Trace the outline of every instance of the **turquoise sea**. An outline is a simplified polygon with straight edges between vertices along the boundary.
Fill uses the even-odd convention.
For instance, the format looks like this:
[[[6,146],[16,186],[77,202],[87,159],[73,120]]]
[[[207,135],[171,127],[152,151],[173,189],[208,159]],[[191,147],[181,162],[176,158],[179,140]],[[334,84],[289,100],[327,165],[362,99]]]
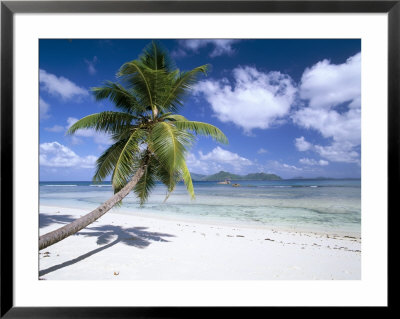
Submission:
[[[183,184],[179,184],[165,203],[166,187],[158,184],[144,207],[140,207],[137,200],[133,194],[128,195],[121,207],[114,209],[123,213],[136,212],[145,213],[151,216],[162,216],[184,220],[192,220],[208,222],[217,222],[294,230],[316,231],[330,233],[343,233],[360,235],[361,227],[361,180],[310,180],[304,179],[298,180],[263,181],[239,181],[240,187],[232,187],[232,185],[220,185],[215,182],[194,182],[196,199],[191,201]],[[113,193],[110,183],[104,183],[96,185],[91,182],[40,182],[40,205],[78,208],[90,210],[95,208],[110,197]]]

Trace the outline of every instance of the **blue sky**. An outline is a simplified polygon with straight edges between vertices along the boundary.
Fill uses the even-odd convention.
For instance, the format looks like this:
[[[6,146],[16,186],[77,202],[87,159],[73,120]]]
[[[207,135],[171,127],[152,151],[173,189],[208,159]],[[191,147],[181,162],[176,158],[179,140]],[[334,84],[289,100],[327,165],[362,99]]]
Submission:
[[[211,69],[208,75],[201,78],[180,113],[189,119],[207,122],[219,127],[229,139],[229,145],[219,145],[209,138],[200,137],[187,158],[188,167],[193,173],[210,174],[223,170],[241,174],[256,172],[276,173],[284,178],[325,176],[338,178],[345,177],[361,177],[361,41],[356,39],[335,39],[317,40],[307,39],[285,40],[197,40],[159,40],[160,44],[169,51],[179,69],[188,70],[203,64],[211,64]],[[45,40],[39,42],[40,181],[91,180],[96,159],[111,143],[108,136],[91,130],[79,131],[73,136],[66,136],[66,129],[77,120],[89,114],[115,109],[110,101],[95,102],[90,92],[91,87],[100,86],[106,80],[116,81],[116,72],[123,63],[137,58],[150,40]]]

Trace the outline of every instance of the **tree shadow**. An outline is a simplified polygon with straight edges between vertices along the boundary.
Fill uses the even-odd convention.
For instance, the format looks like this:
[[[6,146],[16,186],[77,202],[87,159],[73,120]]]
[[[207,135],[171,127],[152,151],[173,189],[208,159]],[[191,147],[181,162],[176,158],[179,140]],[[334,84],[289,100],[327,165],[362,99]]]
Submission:
[[[62,263],[39,271],[39,276],[42,276],[57,270],[77,263],[91,256],[107,249],[119,243],[138,248],[143,249],[149,246],[153,242],[170,242],[164,238],[174,237],[176,236],[170,234],[146,231],[147,227],[137,227],[125,228],[120,226],[108,225],[86,228],[86,229],[91,231],[79,232],[74,236],[97,237],[96,243],[102,246],[71,260]]]
[[[72,222],[77,218],[71,215],[55,214],[49,215],[51,214],[46,214],[40,213],[39,216],[39,228],[43,228],[56,223],[59,224],[67,224]]]

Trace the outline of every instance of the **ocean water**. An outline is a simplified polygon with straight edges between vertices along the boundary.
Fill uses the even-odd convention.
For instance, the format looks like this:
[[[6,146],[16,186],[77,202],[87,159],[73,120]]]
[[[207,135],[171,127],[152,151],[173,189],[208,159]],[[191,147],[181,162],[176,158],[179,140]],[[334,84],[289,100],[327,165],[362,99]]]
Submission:
[[[201,222],[218,222],[236,225],[247,225],[291,230],[360,235],[361,227],[361,180],[283,180],[279,181],[240,181],[240,187],[232,187],[232,185],[220,185],[215,182],[194,182],[196,199],[191,201],[183,184],[179,184],[165,203],[166,188],[160,184],[154,189],[148,201],[144,206],[140,207],[137,199],[133,193],[124,198],[123,205],[113,210],[122,213],[136,212],[156,216],[162,216],[184,220],[193,220]],[[95,185],[91,182],[40,182],[40,204],[44,205],[88,209],[93,209],[113,195],[110,183]]]

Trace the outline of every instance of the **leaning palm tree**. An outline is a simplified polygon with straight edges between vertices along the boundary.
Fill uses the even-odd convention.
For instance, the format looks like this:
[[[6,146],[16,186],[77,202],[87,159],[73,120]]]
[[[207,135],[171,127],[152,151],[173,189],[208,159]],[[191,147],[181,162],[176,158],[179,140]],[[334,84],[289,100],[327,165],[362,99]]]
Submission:
[[[207,73],[207,65],[199,66],[188,72],[182,72],[174,66],[167,53],[157,43],[152,42],[138,59],[125,63],[118,72],[119,82],[106,82],[103,87],[92,88],[96,100],[110,99],[119,111],[108,111],[90,115],[81,119],[71,126],[67,133],[71,134],[81,129],[93,129],[111,134],[113,143],[97,160],[93,182],[99,182],[111,175],[111,179],[114,195],[90,213],[65,226],[39,237],[39,251],[62,240],[88,226],[118,204],[133,190],[142,205],[148,198],[157,181],[161,181],[167,188],[166,200],[179,181],[183,180],[192,199],[195,195],[190,173],[185,162],[185,156],[199,134],[211,137],[218,142],[227,143],[227,137],[216,127],[206,123],[191,121],[176,113],[183,105],[183,100],[202,73]]]

